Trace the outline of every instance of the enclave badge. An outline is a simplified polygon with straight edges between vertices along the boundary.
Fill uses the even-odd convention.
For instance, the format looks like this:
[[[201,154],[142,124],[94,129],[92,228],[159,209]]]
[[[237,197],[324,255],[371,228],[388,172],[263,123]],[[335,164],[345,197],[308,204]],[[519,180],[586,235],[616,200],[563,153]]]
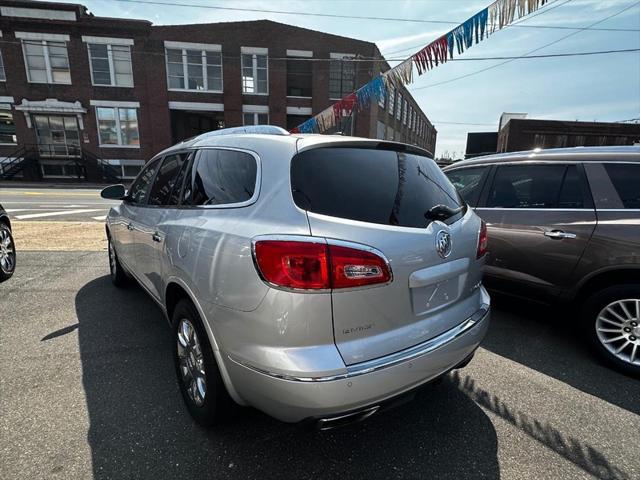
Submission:
[[[440,257],[444,259],[448,257],[451,253],[452,247],[452,243],[450,234],[444,230],[440,230],[436,236],[436,250]]]

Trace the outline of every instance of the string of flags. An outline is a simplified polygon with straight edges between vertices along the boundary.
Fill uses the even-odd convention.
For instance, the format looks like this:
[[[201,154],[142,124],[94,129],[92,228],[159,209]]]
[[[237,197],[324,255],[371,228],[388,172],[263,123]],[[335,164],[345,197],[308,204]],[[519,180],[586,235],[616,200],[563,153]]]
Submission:
[[[430,43],[398,65],[376,77],[354,92],[349,94],[308,120],[291,130],[291,133],[323,133],[339,124],[342,118],[351,116],[354,110],[361,110],[369,106],[372,101],[383,101],[390,87],[396,88],[412,83],[414,79],[414,64],[419,76],[454,57],[454,52],[459,55],[471,47],[487,38],[492,34],[519,19],[534,12],[546,4],[550,0],[496,0],[487,7],[474,15],[461,24]]]

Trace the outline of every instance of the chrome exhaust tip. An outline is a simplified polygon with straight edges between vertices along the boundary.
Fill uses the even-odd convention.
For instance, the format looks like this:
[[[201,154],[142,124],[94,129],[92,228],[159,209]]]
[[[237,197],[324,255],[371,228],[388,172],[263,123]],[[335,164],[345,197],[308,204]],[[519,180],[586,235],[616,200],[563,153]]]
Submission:
[[[320,431],[329,430],[365,420],[375,414],[381,406],[377,405],[375,406],[366,408],[358,411],[332,417],[322,418],[317,421],[316,426]]]

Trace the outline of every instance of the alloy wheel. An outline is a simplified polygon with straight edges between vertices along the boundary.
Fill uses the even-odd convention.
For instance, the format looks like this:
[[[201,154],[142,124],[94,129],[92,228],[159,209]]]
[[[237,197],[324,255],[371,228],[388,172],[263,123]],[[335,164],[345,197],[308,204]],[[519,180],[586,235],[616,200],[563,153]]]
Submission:
[[[191,321],[185,318],[180,320],[177,336],[177,343],[179,367],[181,379],[189,397],[197,407],[201,407],[204,403],[207,391],[206,378],[202,349],[196,332]]]
[[[595,326],[598,338],[602,345],[615,357],[627,363],[640,366],[640,299],[621,299],[610,303],[601,310],[597,317]]]
[[[11,235],[9,230],[5,228],[0,229],[0,265],[4,272],[8,273],[12,272],[15,266],[15,249]]]

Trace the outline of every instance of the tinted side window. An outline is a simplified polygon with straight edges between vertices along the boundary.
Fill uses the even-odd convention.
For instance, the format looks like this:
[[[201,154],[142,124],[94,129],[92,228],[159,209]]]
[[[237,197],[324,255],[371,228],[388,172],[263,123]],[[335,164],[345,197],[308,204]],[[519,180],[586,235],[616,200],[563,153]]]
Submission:
[[[488,167],[476,167],[474,168],[462,168],[457,170],[445,172],[448,178],[469,205],[475,207],[478,202],[485,175],[488,170]]]
[[[136,204],[142,205],[146,204],[147,199],[151,182],[155,175],[157,169],[160,163],[160,159],[153,161],[143,169],[132,185],[129,191],[130,202]]]
[[[487,207],[494,208],[556,208],[557,203],[566,167],[565,165],[511,165],[507,166],[498,166],[487,202]]]
[[[168,205],[178,205],[181,199],[182,187],[185,183],[184,179],[188,178],[188,171],[190,174],[191,161],[193,158],[193,153],[190,153],[183,158],[182,166],[176,178],[167,202]],[[190,186],[190,182],[186,182],[189,184],[189,188],[184,190],[187,190],[190,198],[190,194],[191,190]]]
[[[185,162],[186,154],[177,154],[165,157],[156,176],[148,201],[148,205],[167,205],[171,193]]]
[[[612,164],[605,163],[604,167],[611,180],[623,204],[625,209],[640,209],[640,164]]]
[[[576,209],[585,208],[585,202],[582,177],[580,177],[576,165],[569,165],[567,167],[557,205],[557,208],[572,209]]]
[[[199,152],[193,175],[192,205],[209,205],[232,204],[247,201],[253,196],[256,184],[257,166],[255,158],[247,153],[229,150],[213,149],[204,149]]]
[[[438,204],[443,204],[456,209],[462,202],[455,188],[436,164],[430,158],[384,149],[331,147],[314,149],[302,152],[294,157],[291,164],[291,181],[294,201],[300,208],[325,215],[373,223],[423,228],[429,223],[424,216],[429,209]]]

